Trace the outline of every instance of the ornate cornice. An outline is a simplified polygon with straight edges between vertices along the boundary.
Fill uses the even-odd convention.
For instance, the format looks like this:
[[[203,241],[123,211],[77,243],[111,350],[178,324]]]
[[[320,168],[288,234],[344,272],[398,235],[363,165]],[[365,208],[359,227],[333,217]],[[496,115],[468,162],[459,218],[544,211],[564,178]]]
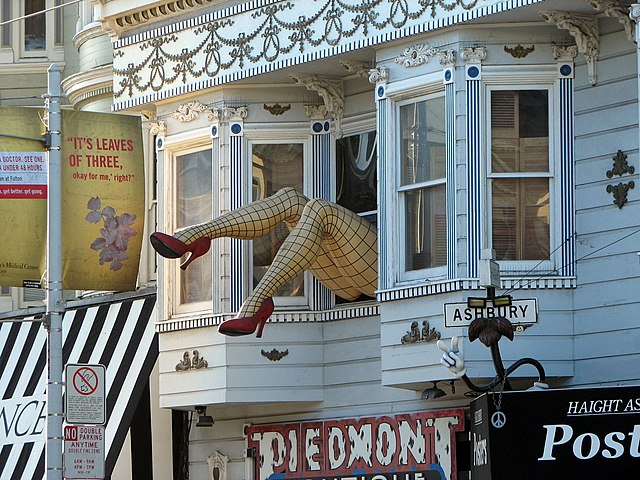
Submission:
[[[241,2],[227,2],[222,9],[201,8],[202,15],[181,15],[180,21],[172,22],[164,18],[162,26],[146,30],[139,27],[149,16],[157,18],[163,7],[154,7],[119,16],[116,21],[119,25],[138,25],[135,33],[115,40],[113,65],[115,110],[121,110],[213,87],[256,75],[287,68],[304,63],[425,33],[504,11],[503,2],[496,0],[435,0],[412,2],[397,0],[390,2],[366,0],[315,1],[299,0],[254,0]],[[165,3],[184,5],[205,2],[210,5],[211,0],[181,0]],[[514,8],[532,0],[511,0]]]
[[[322,99],[327,111],[331,116],[334,121],[336,129],[336,137],[341,138],[342,134],[341,127],[341,123],[344,113],[345,99],[343,82],[340,79],[326,78],[314,75],[298,74],[290,74],[289,77],[299,84],[305,86],[308,90],[316,92]]]
[[[103,26],[110,36],[117,38],[120,34],[127,30],[151,23],[158,22],[177,15],[187,13],[201,7],[217,3],[221,3],[221,0],[172,0],[160,5],[139,9],[139,10],[118,15],[103,21]]]
[[[567,30],[574,37],[579,52],[585,56],[587,62],[588,74],[590,82],[594,86],[597,82],[597,62],[599,51],[599,31],[597,18],[593,16],[576,14],[569,12],[548,10],[539,12],[539,13],[546,22],[554,24],[557,28]]]
[[[628,2],[613,0],[586,0],[591,7],[602,12],[607,16],[615,18],[623,25],[629,41],[634,42],[635,40],[635,26],[630,16],[630,6]]]

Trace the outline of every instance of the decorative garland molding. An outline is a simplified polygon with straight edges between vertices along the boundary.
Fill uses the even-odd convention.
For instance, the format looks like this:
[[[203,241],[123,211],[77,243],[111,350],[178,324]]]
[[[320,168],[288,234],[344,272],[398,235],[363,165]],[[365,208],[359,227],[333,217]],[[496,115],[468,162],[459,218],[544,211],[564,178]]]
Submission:
[[[319,2],[296,0],[251,0],[172,23],[163,17],[165,25],[118,39],[114,43],[114,110],[120,110],[213,87],[246,78],[428,32],[544,1],[536,0],[436,0],[413,2],[402,0],[334,0]],[[212,0],[177,0],[168,4],[117,17],[116,28],[139,26],[163,16],[181,15],[192,4],[194,8],[211,4]]]
[[[627,37],[631,42],[635,42],[635,27],[634,22],[630,16],[630,6],[628,2],[613,0],[586,0],[591,7],[602,12],[609,17],[616,18],[624,27]]]
[[[182,123],[190,122],[199,118],[202,112],[212,113],[211,109],[207,106],[198,101],[192,101],[185,104],[180,105],[176,111],[171,114],[171,118],[175,119]]]
[[[417,44],[405,49],[402,54],[394,59],[395,63],[402,65],[406,68],[416,67],[427,63],[430,57],[437,55],[440,51],[438,48],[431,47],[427,44]]]
[[[597,18],[595,16],[581,15],[573,13],[560,11],[547,10],[538,12],[547,23],[554,24],[557,28],[567,30],[574,37],[579,52],[585,56],[587,64],[589,80],[592,85],[597,84],[597,63],[599,52],[599,31]]]
[[[322,99],[327,111],[331,116],[335,123],[336,133],[337,138],[342,138],[341,124],[344,112],[345,101],[344,88],[342,80],[326,78],[314,75],[298,74],[290,74],[289,77],[301,85],[305,86],[308,90],[316,92]]]

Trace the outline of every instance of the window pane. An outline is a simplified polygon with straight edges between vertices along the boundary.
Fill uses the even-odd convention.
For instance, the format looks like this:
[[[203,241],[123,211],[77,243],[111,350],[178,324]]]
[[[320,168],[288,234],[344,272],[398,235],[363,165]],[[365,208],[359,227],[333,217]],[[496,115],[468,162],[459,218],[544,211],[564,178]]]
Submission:
[[[46,15],[44,14],[35,15],[24,20],[25,36],[25,50],[28,51],[46,50],[46,37],[45,33]],[[25,0],[25,15],[27,15],[38,12],[42,12],[45,8],[45,0]]]
[[[252,196],[253,200],[263,199],[274,194],[283,187],[292,187],[303,193],[303,145],[298,143],[289,144],[252,144],[253,171],[252,176]],[[288,235],[289,231],[284,221],[268,234],[253,241],[253,282],[254,288],[266,272],[282,243]],[[276,292],[276,296],[304,296],[304,276],[301,274],[296,278],[284,285]]]
[[[404,197],[405,203],[406,234],[405,241],[405,269],[409,271],[446,265],[447,255],[447,239],[445,194],[446,190],[444,184],[434,187],[406,192]]]
[[[546,260],[550,253],[550,215],[549,192],[549,179],[543,178],[524,178],[522,179],[492,179],[492,224],[493,240],[492,244],[495,251],[497,260]]]
[[[444,96],[432,99],[426,100],[400,107],[400,131],[402,136],[401,153],[402,162],[401,185],[408,185],[443,178],[446,170],[445,157]]]
[[[369,212],[377,210],[377,198],[376,191],[377,179],[376,164],[377,160],[376,145],[376,131],[344,137],[336,141],[336,157],[337,203],[356,213]]]
[[[548,92],[544,90],[523,91],[491,91],[491,144],[492,172],[502,173],[517,172],[548,172],[549,166]]]
[[[210,150],[207,150],[177,157],[176,162],[177,188],[177,227],[179,228],[209,221],[212,217],[212,159]],[[181,274],[180,280],[181,294],[180,300],[182,304],[186,303],[208,301],[212,300],[212,255],[210,251],[201,258],[194,262],[185,270],[180,270]]]
[[[11,46],[11,24],[8,24],[1,27],[2,46]],[[8,21],[11,17],[11,11],[10,0],[0,0],[2,4],[1,17],[0,17],[2,22]]]

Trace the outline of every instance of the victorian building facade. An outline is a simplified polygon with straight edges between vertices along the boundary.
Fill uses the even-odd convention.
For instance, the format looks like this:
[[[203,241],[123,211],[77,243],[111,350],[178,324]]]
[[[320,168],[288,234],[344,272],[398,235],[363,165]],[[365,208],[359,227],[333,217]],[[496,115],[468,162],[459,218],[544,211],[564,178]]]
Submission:
[[[378,287],[375,298],[341,301],[307,272],[290,282],[273,297],[276,308],[261,338],[221,336],[217,327],[235,314],[267,269],[279,244],[279,236],[251,241],[215,239],[209,252],[182,271],[176,261],[157,258],[157,331],[159,346],[159,406],[175,413],[174,470],[202,479],[331,478],[358,475],[380,478],[465,478],[482,461],[482,441],[470,440],[476,457],[469,456],[472,387],[442,365],[438,339],[450,346],[457,341],[472,386],[492,384],[498,364],[510,365],[532,357],[544,367],[544,379],[530,363],[509,373],[509,387],[520,390],[545,381],[552,389],[636,386],[640,381],[634,362],[640,353],[636,323],[639,292],[637,169],[639,145],[637,20],[640,6],[621,0],[441,0],[410,2],[399,0],[110,1],[93,1],[95,18],[110,37],[114,56],[110,67],[113,111],[144,115],[149,163],[150,229],[168,232],[202,222],[291,186],[310,197],[334,201],[375,223],[378,236]],[[500,360],[469,329],[473,319],[508,317],[513,341],[502,338]],[[512,296],[512,305],[490,310],[472,306],[468,298],[490,299],[494,290],[501,297]],[[86,70],[67,85],[80,98],[90,75]],[[493,259],[501,269],[499,283],[486,272]],[[491,385],[498,395],[507,386],[502,382]]]

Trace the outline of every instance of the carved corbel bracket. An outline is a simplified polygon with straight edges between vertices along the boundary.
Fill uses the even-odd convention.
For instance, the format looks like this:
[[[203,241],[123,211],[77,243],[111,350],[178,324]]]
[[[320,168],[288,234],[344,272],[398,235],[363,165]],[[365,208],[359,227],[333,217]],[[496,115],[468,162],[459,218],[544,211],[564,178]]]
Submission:
[[[371,64],[367,62],[353,61],[341,61],[339,62],[348,72],[363,78],[369,78],[369,72],[371,68]]]
[[[388,67],[381,67],[373,68],[369,70],[369,83],[386,83],[388,80]]]
[[[222,118],[227,121],[241,121],[245,119],[248,115],[248,108],[245,106],[238,107],[224,107],[222,110]]]
[[[599,31],[597,18],[595,16],[583,15],[561,11],[546,10],[539,12],[543,19],[548,23],[554,24],[557,28],[567,30],[574,38],[579,51],[586,57],[589,80],[592,85],[597,84],[597,63],[599,52]]]
[[[322,98],[324,105],[334,121],[335,125],[337,139],[342,137],[341,123],[344,112],[345,99],[343,82],[339,79],[326,78],[314,75],[300,74],[289,74],[290,78],[299,84],[305,86],[308,90],[316,92]]]
[[[324,120],[327,114],[327,109],[325,105],[304,105],[306,114],[310,119],[315,120]]]
[[[455,64],[455,50],[450,49],[446,50],[437,52],[438,60],[443,67],[452,66]]]
[[[635,42],[635,27],[634,22],[630,16],[629,11],[630,6],[627,2],[615,0],[587,0],[587,3],[593,8],[604,13],[606,16],[616,18],[624,27],[627,37],[631,42]]]
[[[466,63],[480,63],[487,58],[487,51],[485,47],[479,47],[465,47],[460,49],[460,55],[462,59]]]

